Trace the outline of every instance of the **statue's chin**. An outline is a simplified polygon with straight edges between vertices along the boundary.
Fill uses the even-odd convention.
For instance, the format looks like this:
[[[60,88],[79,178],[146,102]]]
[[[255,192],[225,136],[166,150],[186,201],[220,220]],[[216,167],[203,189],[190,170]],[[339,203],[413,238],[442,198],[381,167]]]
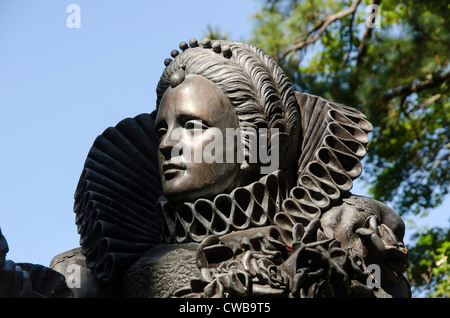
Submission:
[[[238,179],[235,172],[230,172],[229,174],[219,178],[217,178],[213,181],[196,180],[193,182],[193,177],[180,176],[171,180],[163,182],[163,191],[164,195],[171,203],[188,202],[192,202],[198,199],[211,199],[220,194],[228,193],[238,186]]]

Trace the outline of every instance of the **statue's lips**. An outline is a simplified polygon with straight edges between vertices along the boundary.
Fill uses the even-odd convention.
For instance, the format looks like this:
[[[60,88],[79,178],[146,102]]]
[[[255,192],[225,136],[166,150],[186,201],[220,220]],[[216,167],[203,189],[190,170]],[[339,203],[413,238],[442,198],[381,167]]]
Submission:
[[[168,164],[163,164],[163,174],[165,179],[168,180],[173,179],[176,175],[178,173],[183,170],[186,170],[186,167],[183,165],[178,165],[171,163],[166,163]]]

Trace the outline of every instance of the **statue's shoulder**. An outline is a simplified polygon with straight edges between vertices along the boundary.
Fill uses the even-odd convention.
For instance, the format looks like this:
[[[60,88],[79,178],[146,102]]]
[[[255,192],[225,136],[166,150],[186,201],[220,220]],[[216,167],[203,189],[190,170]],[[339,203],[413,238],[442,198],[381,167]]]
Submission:
[[[50,268],[55,271],[58,272],[64,276],[67,285],[72,291],[75,298],[93,298],[115,296],[119,296],[117,295],[111,294],[111,290],[116,290],[109,288],[111,284],[106,283],[96,277],[95,273],[86,266],[86,257],[83,255],[81,246],[80,248],[75,248],[59,254],[54,257],[53,258],[50,264]]]

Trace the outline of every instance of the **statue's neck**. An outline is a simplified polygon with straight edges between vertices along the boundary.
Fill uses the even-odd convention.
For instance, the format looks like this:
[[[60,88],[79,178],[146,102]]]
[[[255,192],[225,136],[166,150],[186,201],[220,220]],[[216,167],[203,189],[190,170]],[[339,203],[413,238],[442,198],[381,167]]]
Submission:
[[[221,236],[236,230],[243,230],[254,227],[260,227],[273,224],[274,216],[280,211],[283,200],[287,197],[289,190],[285,177],[280,170],[246,186],[235,188],[230,194],[219,194],[212,200],[201,198],[193,202],[184,202],[173,205],[163,197],[157,202],[157,208],[163,217],[163,235],[166,242],[175,242],[180,243],[192,241],[200,242],[209,235],[216,235]]]

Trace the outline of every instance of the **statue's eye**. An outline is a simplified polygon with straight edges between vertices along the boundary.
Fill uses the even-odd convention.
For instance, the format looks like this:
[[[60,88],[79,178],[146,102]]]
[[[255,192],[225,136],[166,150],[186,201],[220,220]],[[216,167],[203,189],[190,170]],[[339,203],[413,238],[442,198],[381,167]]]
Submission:
[[[207,125],[206,125],[200,120],[194,119],[193,119],[186,121],[184,124],[184,128],[190,130],[198,130],[196,129],[205,130],[209,128]]]
[[[158,129],[156,133],[159,140],[160,139],[167,133],[167,128],[163,127],[162,127]]]

